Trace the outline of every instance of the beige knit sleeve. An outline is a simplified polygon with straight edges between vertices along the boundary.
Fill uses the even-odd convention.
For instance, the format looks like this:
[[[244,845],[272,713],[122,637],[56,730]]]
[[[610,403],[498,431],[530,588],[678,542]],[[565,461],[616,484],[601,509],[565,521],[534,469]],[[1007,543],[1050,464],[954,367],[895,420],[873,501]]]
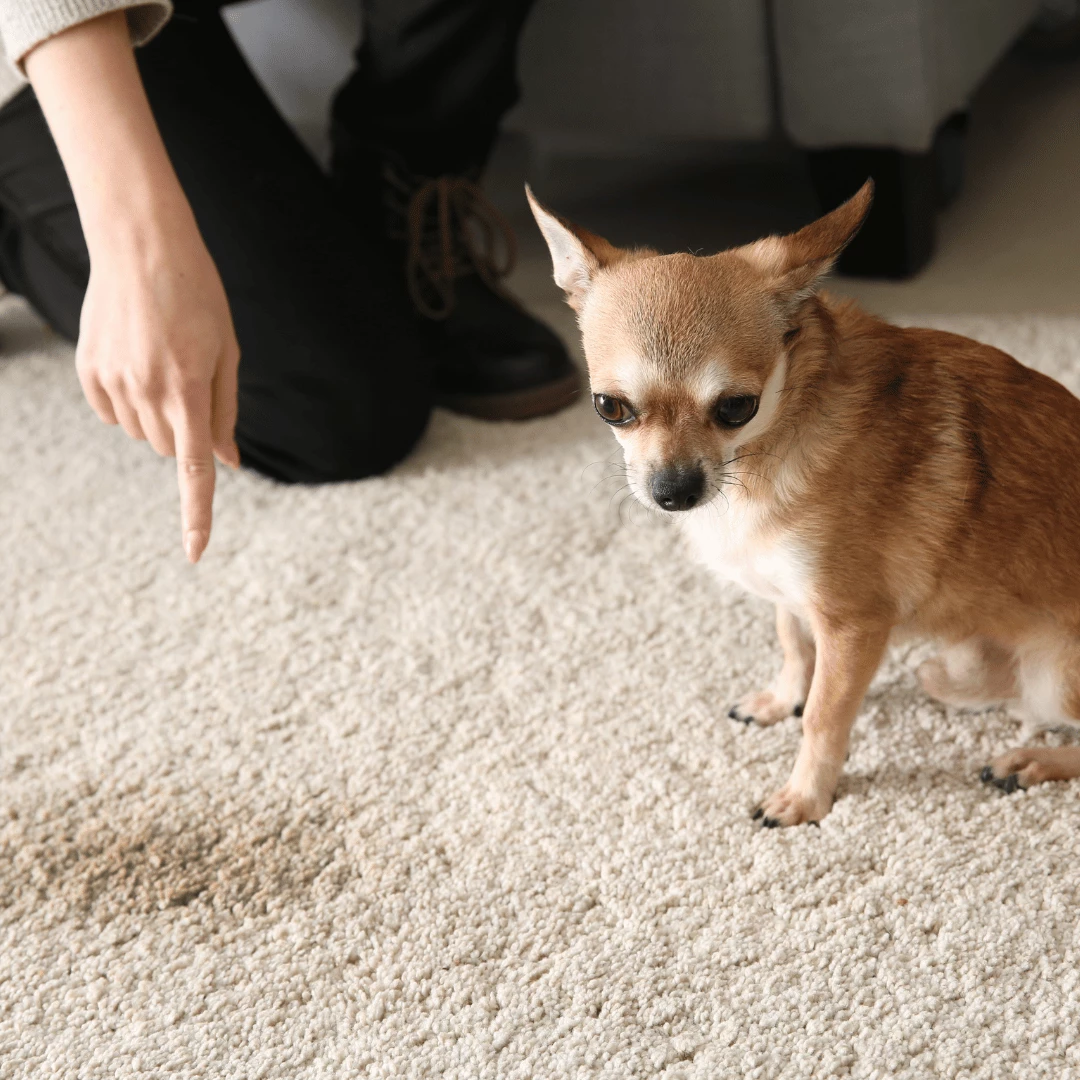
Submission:
[[[125,10],[134,45],[141,45],[154,36],[167,22],[172,12],[172,0],[0,0],[0,35],[7,58],[20,69],[27,53],[44,40],[82,22],[113,11]]]

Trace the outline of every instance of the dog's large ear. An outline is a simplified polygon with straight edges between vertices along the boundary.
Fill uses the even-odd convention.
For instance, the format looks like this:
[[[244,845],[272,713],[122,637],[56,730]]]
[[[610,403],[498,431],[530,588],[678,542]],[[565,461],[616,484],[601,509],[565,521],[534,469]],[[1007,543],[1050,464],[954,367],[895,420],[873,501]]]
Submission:
[[[604,239],[558,217],[540,203],[526,183],[525,191],[534,216],[548,245],[552,260],[554,281],[564,291],[569,306],[579,311],[597,273],[601,268],[619,260],[624,254]]]
[[[779,298],[794,308],[815,291],[821,280],[833,267],[838,257],[859,231],[870,209],[874,192],[873,180],[868,180],[853,197],[834,210],[793,234],[768,237],[735,250],[774,281],[774,287]]]

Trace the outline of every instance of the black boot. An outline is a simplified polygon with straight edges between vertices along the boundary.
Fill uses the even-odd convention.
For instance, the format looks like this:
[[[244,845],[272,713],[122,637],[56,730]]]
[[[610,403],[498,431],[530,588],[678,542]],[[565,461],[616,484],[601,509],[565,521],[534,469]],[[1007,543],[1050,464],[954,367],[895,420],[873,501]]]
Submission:
[[[438,403],[457,412],[488,419],[523,419],[552,413],[570,405],[580,390],[580,376],[561,341],[548,327],[531,316],[500,284],[515,263],[516,243],[510,223],[488,200],[478,183],[478,174],[431,177],[417,176],[390,154],[356,146],[341,130],[335,131],[332,176],[361,217],[387,246],[388,255],[403,272],[417,314],[432,342],[436,363],[434,378]]]
[[[514,239],[508,224],[484,196],[476,181],[496,138],[502,116],[517,101],[516,54],[519,37],[533,0],[365,0],[363,29],[356,70],[335,95],[332,111],[332,174],[349,203],[389,245],[390,255],[403,275],[436,361],[435,382],[439,402],[458,411],[487,418],[518,419],[556,411],[573,401],[580,379],[559,338],[525,311],[499,284],[513,263]]]

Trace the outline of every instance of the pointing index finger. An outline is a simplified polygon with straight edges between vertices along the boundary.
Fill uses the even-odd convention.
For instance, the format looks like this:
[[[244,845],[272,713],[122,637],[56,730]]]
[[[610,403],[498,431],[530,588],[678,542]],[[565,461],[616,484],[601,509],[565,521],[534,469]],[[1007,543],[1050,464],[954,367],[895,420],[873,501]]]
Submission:
[[[176,451],[184,550],[190,562],[197,562],[208,544],[212,521],[212,510],[215,481],[215,468],[210,427],[209,403],[199,419],[186,412],[175,428]]]

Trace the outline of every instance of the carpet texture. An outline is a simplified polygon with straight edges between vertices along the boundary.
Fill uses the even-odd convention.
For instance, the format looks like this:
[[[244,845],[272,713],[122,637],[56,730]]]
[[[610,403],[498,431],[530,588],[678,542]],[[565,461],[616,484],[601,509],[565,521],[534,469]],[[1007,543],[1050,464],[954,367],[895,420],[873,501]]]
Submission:
[[[15,300],[0,305],[0,494],[0,1077],[661,1077],[665,1078],[1080,1077],[1080,784],[1051,785],[1007,798],[978,783],[977,768],[1018,740],[1018,726],[997,711],[967,716],[927,701],[912,677],[913,652],[890,656],[863,706],[838,803],[820,828],[762,831],[748,817],[755,802],[783,781],[797,751],[798,722],[750,731],[725,719],[726,704],[770,679],[780,659],[767,606],[715,584],[683,551],[676,533],[621,501],[612,439],[586,405],[530,425],[487,425],[439,414],[417,456],[389,477],[321,489],[282,488],[249,474],[221,476],[212,546],[195,569],[181,558],[172,465],[97,422],[81,398],[69,349],[48,340]],[[1080,387],[1080,322],[1037,319],[953,323]]]

